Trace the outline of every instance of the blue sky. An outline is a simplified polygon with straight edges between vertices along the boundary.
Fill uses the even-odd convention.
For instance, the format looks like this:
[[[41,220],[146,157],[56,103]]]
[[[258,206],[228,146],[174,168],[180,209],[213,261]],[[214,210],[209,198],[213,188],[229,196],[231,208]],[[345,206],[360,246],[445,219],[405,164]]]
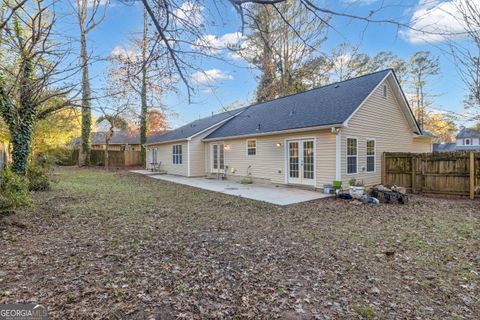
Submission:
[[[333,18],[333,24],[337,31],[329,31],[327,40],[323,45],[323,49],[327,52],[341,42],[348,41],[359,46],[359,50],[372,55],[380,51],[390,51],[406,59],[413,53],[420,50],[429,50],[440,57],[441,69],[442,74],[434,81],[432,91],[439,95],[434,106],[442,109],[463,112],[462,101],[465,93],[455,67],[447,56],[438,47],[443,43],[437,39],[426,42],[417,35],[408,33],[405,29],[399,33],[395,26],[383,24],[371,24],[366,27],[364,23],[342,18]],[[246,103],[253,98],[256,85],[256,71],[249,69],[245,63],[235,59],[234,66],[211,59],[202,62],[202,69],[206,71],[214,69],[221,72],[220,80],[215,82],[213,93],[204,86],[199,87],[190,104],[184,92],[183,84],[179,83],[180,95],[169,94],[163,101],[170,111],[169,126],[174,127],[218,111],[223,107],[235,102]],[[101,25],[89,34],[89,49],[101,57],[106,57],[115,47],[128,47],[132,32],[141,32],[143,9],[140,4],[126,5],[114,0],[109,8],[105,19]],[[447,1],[422,0],[409,10],[396,8],[384,11],[377,17],[384,18],[403,16],[406,21],[423,10],[430,10],[428,18],[445,20],[438,16],[436,10]],[[364,14],[379,5],[377,0],[344,0],[342,1],[322,1],[331,9],[357,14]],[[224,5],[222,13],[223,19],[221,26],[210,27],[206,33],[220,36],[240,31],[240,20],[234,9]],[[93,79],[93,88],[99,88],[104,80],[104,74],[107,63],[99,61],[91,65],[91,75]],[[74,16],[61,18],[61,31],[76,37],[77,31]],[[64,6],[61,11],[68,12],[71,8]],[[444,28],[451,28],[447,23]]]

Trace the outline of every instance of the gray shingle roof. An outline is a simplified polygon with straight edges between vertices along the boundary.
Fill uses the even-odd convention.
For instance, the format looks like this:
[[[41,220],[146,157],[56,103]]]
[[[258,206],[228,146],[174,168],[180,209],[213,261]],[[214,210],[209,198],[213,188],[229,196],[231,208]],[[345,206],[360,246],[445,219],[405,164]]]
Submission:
[[[472,128],[467,128],[463,127],[459,132],[456,137],[460,139],[465,138],[480,138],[480,130]]]
[[[182,140],[186,139],[215,125],[220,123],[225,120],[236,115],[244,110],[246,108],[238,109],[217,114],[207,117],[196,120],[176,129],[170,131],[163,134],[153,135],[147,139],[147,144],[151,144],[160,143],[171,141]]]
[[[213,139],[254,134],[258,134],[279,131],[338,124],[343,123],[386,76],[393,70],[387,69],[348,80],[321,87],[304,92],[288,96],[247,107],[245,111],[227,122],[209,135],[204,139]]]
[[[432,150],[435,152],[449,152],[456,151],[456,144],[454,143],[434,143],[432,146]]]

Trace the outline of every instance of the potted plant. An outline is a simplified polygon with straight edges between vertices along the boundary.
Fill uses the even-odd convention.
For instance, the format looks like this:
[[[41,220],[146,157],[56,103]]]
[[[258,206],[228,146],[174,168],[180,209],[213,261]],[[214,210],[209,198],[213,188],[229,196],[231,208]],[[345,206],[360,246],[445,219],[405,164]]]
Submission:
[[[358,199],[362,197],[365,193],[365,188],[364,184],[362,180],[357,181],[355,178],[352,178],[349,182],[349,192],[352,197]]]

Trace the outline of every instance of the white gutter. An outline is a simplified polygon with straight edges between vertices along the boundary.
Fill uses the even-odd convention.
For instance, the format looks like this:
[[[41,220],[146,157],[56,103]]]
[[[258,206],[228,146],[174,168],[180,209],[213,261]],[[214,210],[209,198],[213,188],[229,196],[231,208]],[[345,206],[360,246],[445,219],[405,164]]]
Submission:
[[[342,127],[341,123],[337,124],[333,124],[320,126],[300,128],[296,129],[291,129],[276,131],[257,133],[248,134],[235,136],[222,137],[206,139],[202,139],[202,141],[216,141],[236,139],[243,138],[263,136],[274,135],[293,133],[300,132],[313,131],[317,130],[330,129],[333,127],[337,128],[338,127]]]

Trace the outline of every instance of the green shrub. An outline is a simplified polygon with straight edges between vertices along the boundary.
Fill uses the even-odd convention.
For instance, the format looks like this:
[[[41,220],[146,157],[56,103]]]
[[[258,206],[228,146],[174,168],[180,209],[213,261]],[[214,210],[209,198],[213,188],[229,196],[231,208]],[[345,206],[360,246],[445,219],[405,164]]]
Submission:
[[[245,177],[247,178],[243,178],[240,182],[242,184],[253,184],[253,179],[249,177]]]
[[[6,211],[11,210],[25,206],[30,205],[30,198],[28,190],[28,183],[27,179],[13,172],[9,168],[5,168],[0,174],[0,211]]]
[[[66,147],[59,147],[57,148],[48,150],[42,154],[47,160],[50,164],[54,165],[67,166],[71,166],[76,165],[78,156],[78,152],[76,157],[74,157],[74,151],[72,148]]]
[[[28,189],[31,191],[44,191],[50,189],[50,178],[49,176],[50,170],[48,166],[44,167],[42,165],[35,163],[30,163],[27,168],[26,176],[28,180]]]

